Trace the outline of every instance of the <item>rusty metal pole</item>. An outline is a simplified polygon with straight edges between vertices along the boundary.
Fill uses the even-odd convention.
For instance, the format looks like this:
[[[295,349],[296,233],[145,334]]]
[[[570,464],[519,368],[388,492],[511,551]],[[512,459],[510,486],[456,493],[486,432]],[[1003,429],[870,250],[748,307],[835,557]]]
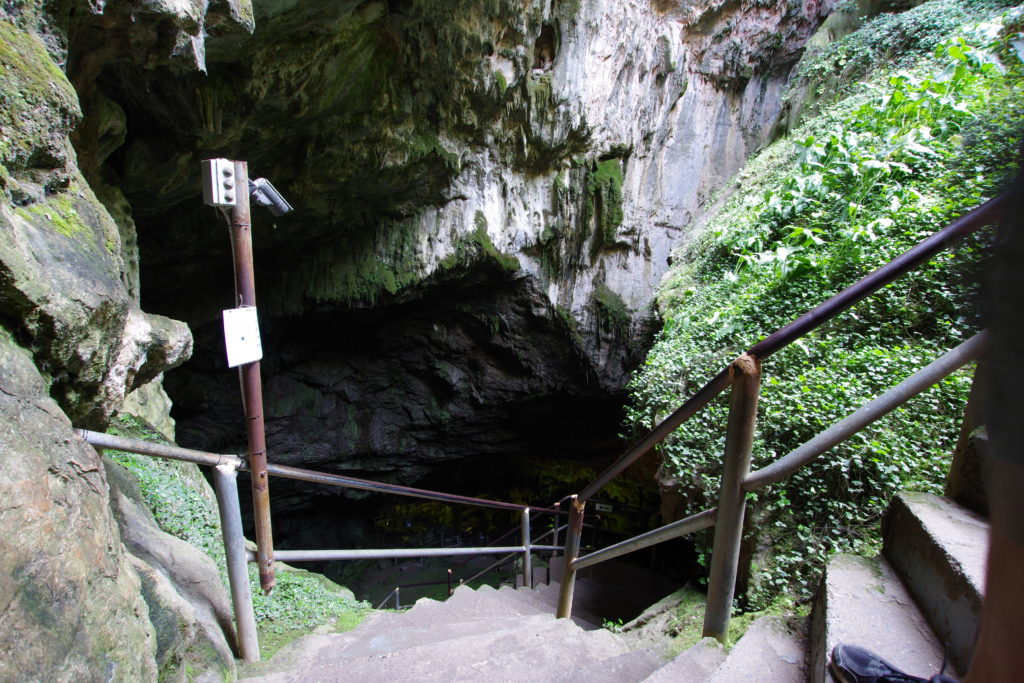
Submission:
[[[522,544],[524,548],[523,563],[523,586],[529,588],[533,588],[532,574],[531,541],[530,508],[526,507],[521,512],[521,532]]]
[[[585,502],[579,502],[575,494],[570,499],[570,512],[563,558],[563,566],[558,605],[556,614],[557,618],[569,618],[571,613],[576,572],[571,566],[572,562],[578,557],[581,536],[583,529]]]
[[[261,589],[270,594],[275,584],[264,421],[260,361],[240,365],[239,373],[249,448],[248,456],[254,512],[257,558]],[[236,204],[230,211],[230,230],[233,254],[237,307],[256,307],[247,163],[235,160]]]
[[[742,488],[743,482],[750,470],[752,444],[755,427],[761,375],[760,362],[756,357],[744,353],[731,366],[732,392],[716,524],[709,579],[703,635],[713,637],[723,643],[727,642],[728,628],[737,576],[746,500],[746,495]]]

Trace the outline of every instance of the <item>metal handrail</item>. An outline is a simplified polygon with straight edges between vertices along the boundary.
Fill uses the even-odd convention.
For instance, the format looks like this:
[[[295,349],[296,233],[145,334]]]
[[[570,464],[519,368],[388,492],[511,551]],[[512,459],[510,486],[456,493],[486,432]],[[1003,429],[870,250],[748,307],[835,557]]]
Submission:
[[[260,657],[251,592],[245,563],[256,561],[259,554],[245,549],[236,479],[238,470],[246,468],[245,460],[237,455],[219,454],[101,433],[83,429],[74,429],[75,435],[98,449],[108,448],[213,467],[226,561],[241,655],[245,661],[259,661]],[[268,474],[311,482],[445,502],[516,511],[520,513],[523,532],[523,545],[506,547],[330,550],[276,550],[273,559],[292,562],[340,559],[375,559],[405,557],[451,556],[516,552],[524,554],[525,575],[531,576],[529,557],[533,551],[561,551],[561,545],[534,545],[529,538],[529,517],[532,509],[527,506],[389,484],[273,464],[267,464]],[[539,512],[556,515],[567,513],[556,509],[534,508]],[[393,593],[398,603],[398,587]]]
[[[526,509],[549,514],[568,514],[563,511],[445,493],[321,472],[288,466],[268,463],[267,468],[268,473],[285,478],[409,497],[413,497],[450,503],[462,504],[521,512]],[[219,454],[101,433],[84,429],[74,429],[78,436],[95,447],[107,448],[189,462],[214,467],[225,464],[233,465],[244,471],[249,469],[243,457],[231,454]]]
[[[623,555],[701,530],[714,525],[718,510],[717,508],[711,508],[685,518],[586,555],[571,561],[572,570],[577,571]]]
[[[749,492],[782,481],[829,450],[959,369],[983,355],[990,343],[988,332],[983,331],[953,349],[789,453],[766,466],[749,474],[741,482],[742,489]],[[682,536],[714,525],[718,508],[710,508],[683,519],[572,560],[570,566],[576,571],[661,542]]]
[[[525,549],[519,548],[518,550],[507,554],[492,564],[468,578],[459,580],[459,584],[468,583],[513,560],[517,554],[521,554]],[[545,550],[555,552],[563,551],[563,547],[559,545],[539,545],[533,542],[530,547],[535,550]],[[540,541],[549,536],[566,529],[568,525],[564,525],[555,529],[551,529],[537,537],[536,541]],[[466,564],[465,562],[452,569],[456,569]]]
[[[901,276],[920,265],[959,239],[999,220],[1007,208],[1010,196],[1008,191],[991,199],[855,283],[844,289],[821,304],[752,346],[745,354],[763,360],[851,307]],[[708,382],[678,409],[635,443],[578,495],[579,501],[586,501],[624,470],[662,441],[684,422],[730,386],[729,369],[725,368]]]
[[[557,616],[569,617],[576,570],[713,525],[716,529],[704,633],[725,640],[747,492],[780,481],[889,411],[982,354],[989,343],[985,332],[975,336],[802,446],[768,466],[752,473],[748,472],[760,381],[760,362],[932,257],[956,240],[1002,217],[1010,196],[1006,192],[989,201],[750,348],[629,449],[577,495],[569,496],[570,509],[540,508],[413,488],[269,463],[267,473],[304,481],[451,503],[517,511],[521,514],[522,545],[505,547],[276,551],[276,560],[289,561],[445,556],[504,553],[524,554],[524,576],[532,576],[529,559],[531,551],[563,551],[561,546],[534,545],[529,532],[530,512],[569,516],[564,553],[565,557]],[[725,471],[717,507],[578,558],[586,501],[731,385],[733,393],[726,443]],[[243,562],[256,560],[256,553],[244,551],[235,475],[248,466],[241,456],[217,454],[77,429],[76,435],[98,448],[108,448],[213,466],[241,652],[247,661],[259,660],[252,604]],[[563,529],[557,525],[536,540]],[[484,572],[509,560],[504,558]]]
[[[129,438],[82,429],[74,429],[75,434],[91,445],[98,448],[109,448],[139,454],[159,457],[214,467],[228,465],[238,468],[244,464],[244,459],[237,455],[218,454],[186,448],[174,445],[156,443],[142,440]]]
[[[340,475],[320,472],[289,466],[268,463],[267,468],[268,473],[285,478],[336,486],[431,500],[450,503],[468,505],[521,512],[528,509],[549,514],[566,514],[556,509],[538,508],[530,506],[458,495],[378,482]],[[246,469],[243,464],[242,469]]]
[[[802,337],[950,246],[954,241],[1000,219],[1007,209],[1011,194],[1007,191],[988,201],[749,348],[668,417],[634,444],[575,498],[570,514],[570,530],[567,536],[558,617],[569,617],[576,570],[686,533],[669,525],[579,558],[580,523],[586,500],[664,439],[682,423],[731,386],[732,394],[718,507],[681,520],[680,525],[693,524],[697,529],[715,524],[715,532],[703,634],[725,641],[731,608],[747,493],[785,478],[864,427],[959,368],[980,356],[987,346],[987,334],[983,332],[954,349],[773,464],[751,473],[750,465],[758,399],[760,393],[761,361]]]
[[[783,480],[830,449],[967,364],[977,360],[990,346],[989,332],[983,331],[953,349],[868,403],[789,453],[766,466],[749,474],[742,483],[743,490],[753,491]]]

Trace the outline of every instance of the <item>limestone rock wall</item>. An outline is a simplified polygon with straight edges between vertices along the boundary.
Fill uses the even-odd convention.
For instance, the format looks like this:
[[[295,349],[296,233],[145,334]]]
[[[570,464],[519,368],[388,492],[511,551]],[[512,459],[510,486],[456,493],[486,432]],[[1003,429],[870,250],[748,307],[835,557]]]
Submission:
[[[104,429],[110,416],[122,408],[126,395],[189,358],[193,340],[186,323],[143,311],[139,304],[133,226],[128,220],[119,225],[96,194],[115,196],[104,183],[90,184],[70,137],[81,118],[81,100],[63,71],[74,15],[101,16],[104,3],[64,3],[64,15],[42,12],[43,2],[5,3],[0,10],[0,497],[0,680],[131,681],[185,679],[186,665],[230,676],[234,669],[230,630],[205,613],[226,605],[225,591],[214,566],[162,561],[128,551],[122,540],[157,531],[150,518],[113,513],[110,480],[96,451],[75,437],[73,427]],[[201,36],[203,25],[194,18],[206,3],[135,3],[130,10]],[[221,659],[210,665],[190,653],[214,650]],[[183,633],[194,623],[193,636],[166,637],[166,624]],[[139,33],[161,32],[140,15]],[[198,578],[215,589],[208,595],[197,595]]]
[[[749,154],[767,141],[781,107],[780,94],[801,47],[832,7],[830,0],[790,3],[532,0],[526,3],[500,0],[366,2],[256,2],[253,37],[212,37],[206,41],[206,75],[181,69],[181,62],[152,66],[114,59],[99,73],[97,92],[132,122],[99,167],[131,204],[141,252],[143,299],[156,311],[187,321],[201,340],[195,361],[168,381],[184,441],[205,447],[238,449],[242,432],[233,412],[237,390],[220,357],[219,311],[232,305],[229,247],[222,222],[198,201],[198,161],[207,156],[246,158],[253,173],[270,178],[297,209],[281,219],[254,214],[257,279],[268,386],[319,395],[317,414],[302,414],[304,441],[296,444],[293,414],[273,417],[271,449],[283,461],[399,477],[394,463],[518,455],[522,443],[556,455],[575,441],[555,417],[505,447],[456,438],[449,422],[429,417],[437,412],[468,417],[474,434],[504,434],[508,416],[532,401],[532,411],[565,397],[600,417],[593,433],[604,446],[593,458],[615,451],[620,393],[650,334],[645,307],[673,249],[698,234],[704,209]],[[515,351],[520,371],[489,374],[492,401],[483,410],[473,381],[452,385],[444,368],[453,366],[461,378],[483,377],[493,343]],[[553,330],[561,356],[574,358],[574,372],[556,377],[535,357],[549,348],[547,338],[529,350],[536,330]],[[368,347],[368,359],[342,382],[329,382],[349,360],[323,360],[322,346],[339,348]],[[491,333],[453,344],[447,332],[468,320],[493,321]],[[417,390],[408,392],[410,360],[425,348],[439,354],[438,363],[415,363]],[[401,326],[419,314],[432,317],[432,327]],[[396,334],[382,346],[369,321]],[[516,315],[507,315],[509,282],[514,284]],[[529,394],[523,399],[518,373],[528,375]],[[308,320],[330,320],[310,334]],[[269,400],[298,405],[291,395]],[[106,104],[94,115],[111,116]]]

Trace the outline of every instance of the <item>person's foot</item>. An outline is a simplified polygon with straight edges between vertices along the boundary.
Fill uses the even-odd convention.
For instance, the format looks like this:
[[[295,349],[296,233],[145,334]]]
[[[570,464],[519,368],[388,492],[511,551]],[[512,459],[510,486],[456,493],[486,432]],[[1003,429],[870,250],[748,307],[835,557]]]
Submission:
[[[930,679],[909,675],[896,668],[875,654],[857,646],[840,644],[833,649],[830,665],[830,670],[833,676],[841,683],[928,683]],[[939,681],[943,679],[950,680],[943,676],[934,678]]]

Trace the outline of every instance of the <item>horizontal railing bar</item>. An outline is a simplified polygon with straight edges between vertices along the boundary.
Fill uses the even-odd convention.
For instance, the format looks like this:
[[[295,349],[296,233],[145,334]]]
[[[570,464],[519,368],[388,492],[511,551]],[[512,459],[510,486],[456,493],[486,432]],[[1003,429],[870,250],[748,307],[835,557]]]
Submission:
[[[400,584],[397,588],[403,589],[439,585],[447,585],[448,583],[447,579],[442,580]]]
[[[709,527],[714,525],[717,514],[717,508],[711,508],[683,519],[589,554],[572,561],[571,566],[572,570],[577,571],[626,554]]]
[[[281,550],[275,548],[274,557],[275,561],[290,562],[342,560],[381,559],[454,556],[459,555],[483,555],[503,553],[521,553],[526,550],[522,545],[492,548],[416,548],[394,549],[357,549]],[[255,562],[255,553],[248,551],[247,555],[250,562]]]
[[[517,526],[490,542],[495,544],[508,537],[521,529]],[[455,571],[460,569],[473,560],[469,558],[457,564],[451,568],[451,571]],[[537,541],[541,540],[546,537],[554,533],[555,529],[551,529],[535,539]],[[559,527],[559,532],[560,531],[568,527],[565,525]],[[555,549],[561,550],[560,546]]]
[[[123,437],[82,429],[74,429],[75,433],[84,440],[95,447],[114,449],[133,453],[189,462],[197,464],[215,467],[226,464],[230,464],[239,467],[244,463],[243,459],[236,455],[217,454],[170,445]]]
[[[770,335],[749,349],[747,353],[762,360],[788,345],[926,261],[958,239],[1000,219],[1008,204],[1010,193],[1004,192],[981,205],[860,280],[846,288],[826,301]]]
[[[589,485],[578,494],[577,500],[581,502],[587,500],[599,491],[624,470],[662,441],[678,427],[726,389],[730,383],[729,368],[726,368],[699,390],[679,408],[666,418],[644,437],[631,447]]]
[[[438,501],[518,511],[528,508],[539,513],[566,515],[567,511],[534,507],[457,495],[383,483],[275,464],[268,464],[268,472],[274,475],[292,479],[411,497],[415,497]],[[95,447],[110,448],[139,454],[190,462],[215,467],[224,464],[230,464],[248,472],[248,465],[244,459],[236,455],[218,454],[117,436],[76,428],[76,434]]]
[[[383,483],[340,475],[319,472],[283,465],[268,463],[267,470],[270,474],[286,478],[330,485],[444,502],[518,511],[528,508],[535,511],[553,514],[567,514],[562,511],[488,500]]]
[[[464,582],[469,582],[487,573],[493,569],[507,562],[514,557],[514,554],[509,554],[482,570],[467,579],[461,580]],[[563,550],[563,546],[543,546],[531,545],[531,548],[557,552]],[[556,530],[552,528],[540,536],[536,540],[538,541],[553,534]],[[460,569],[472,560],[468,559],[453,567],[452,571]],[[568,525],[561,525],[557,530],[560,533],[568,527]]]
[[[743,482],[742,489],[752,491],[783,480],[819,456],[965,365],[979,358],[988,349],[989,339],[988,332],[984,331],[961,344],[827,429],[786,455],[767,466],[751,473]]]

